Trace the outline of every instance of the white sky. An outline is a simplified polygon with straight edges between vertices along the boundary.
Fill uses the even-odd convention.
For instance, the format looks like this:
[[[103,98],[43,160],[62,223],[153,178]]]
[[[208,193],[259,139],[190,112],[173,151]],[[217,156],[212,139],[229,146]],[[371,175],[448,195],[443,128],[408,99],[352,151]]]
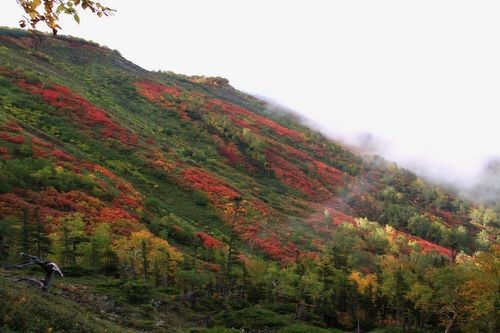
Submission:
[[[310,118],[326,133],[356,143],[361,133],[371,133],[377,142],[383,142],[382,155],[432,176],[465,182],[471,181],[487,158],[500,155],[500,1],[426,1],[369,1],[215,0],[143,1],[101,0],[118,11],[114,17],[99,19],[83,15],[80,27],[72,19],[63,21],[63,33],[86,38],[118,50],[128,59],[147,69],[171,70],[179,73],[221,76],[228,78],[236,88],[268,97]],[[3,0],[0,9],[0,25],[15,26],[22,13],[15,0]]]

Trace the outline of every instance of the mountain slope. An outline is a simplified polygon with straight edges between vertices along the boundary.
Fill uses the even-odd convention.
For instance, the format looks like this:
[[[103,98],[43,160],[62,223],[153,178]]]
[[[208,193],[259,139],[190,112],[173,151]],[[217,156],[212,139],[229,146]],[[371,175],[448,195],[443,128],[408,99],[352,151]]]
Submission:
[[[410,172],[376,157],[364,158],[303,125],[291,113],[279,112],[262,101],[236,90],[221,78],[189,77],[165,72],[149,72],[125,60],[119,53],[92,43],[68,37],[51,37],[6,29],[0,31],[0,217],[4,234],[2,256],[13,262],[19,250],[37,251],[43,255],[48,253],[68,268],[84,267],[124,278],[168,286],[193,297],[195,286],[202,287],[208,283],[216,294],[224,298],[235,290],[231,268],[249,273],[253,263],[263,261],[270,265],[293,266],[302,261],[322,257],[351,236],[355,244],[345,243],[339,253],[350,248],[349,266],[367,274],[377,272],[378,255],[424,253],[451,262],[460,250],[471,254],[481,245],[474,238],[487,231],[486,242],[494,241],[494,232],[480,223],[471,223],[469,216],[474,206],[441,188],[428,184]],[[338,319],[339,327],[349,328],[352,322]],[[200,281],[190,274],[195,272],[203,276]]]

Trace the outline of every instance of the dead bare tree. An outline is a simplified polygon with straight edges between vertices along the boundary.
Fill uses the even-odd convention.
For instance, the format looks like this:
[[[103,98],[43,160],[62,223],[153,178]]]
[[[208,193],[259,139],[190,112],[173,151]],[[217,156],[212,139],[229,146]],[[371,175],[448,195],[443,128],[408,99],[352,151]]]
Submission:
[[[54,276],[56,272],[62,276],[63,278],[63,274],[59,268],[56,263],[42,260],[40,258],[21,252],[21,257],[26,258],[24,262],[14,266],[19,269],[20,269],[30,265],[35,264],[41,267],[45,271],[45,276],[43,280],[39,280],[31,278],[22,278],[18,280],[23,280],[27,281],[39,287],[44,291],[48,291],[52,283]]]

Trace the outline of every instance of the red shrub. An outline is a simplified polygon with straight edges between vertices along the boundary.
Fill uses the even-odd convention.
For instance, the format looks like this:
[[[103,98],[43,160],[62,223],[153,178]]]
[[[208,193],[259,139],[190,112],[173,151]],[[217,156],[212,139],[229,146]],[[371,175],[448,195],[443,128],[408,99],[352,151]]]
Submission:
[[[260,127],[264,126],[272,130],[280,136],[286,136],[298,141],[304,141],[304,135],[297,131],[285,127],[267,118],[257,114],[237,105],[218,99],[209,99],[205,103],[205,107],[213,111],[218,111],[229,116],[236,125],[243,128],[250,128],[258,132]],[[186,112],[187,105],[183,102],[169,100],[164,96],[167,94],[177,98],[183,93],[179,88],[150,81],[139,81],[135,84],[139,93],[149,100],[168,108],[175,108],[184,119],[189,119]],[[191,93],[189,96],[206,97],[200,94]]]
[[[314,170],[317,172],[318,176],[322,183],[330,185],[336,187],[343,184],[343,179],[344,175],[341,171],[322,162],[316,160],[311,163],[315,168]]]
[[[112,232],[116,234],[125,236],[129,237],[131,233],[139,231],[144,229],[144,226],[136,220],[121,219],[110,222],[106,222],[110,224]],[[98,219],[97,223],[102,223]]]
[[[118,195],[118,196],[114,198],[112,204],[116,206],[118,206],[137,209],[138,208],[142,207],[142,205],[135,199],[129,196],[122,192]]]
[[[137,218],[122,208],[118,207],[108,207],[100,200],[85,193],[79,191],[59,192],[52,187],[40,192],[36,192],[23,190],[17,190],[15,195],[11,194],[3,198],[0,195],[0,213],[1,211],[2,201],[7,201],[9,206],[14,207],[18,213],[27,205],[33,204],[40,208],[40,214],[45,217],[50,216],[58,217],[70,213],[77,212],[83,214],[86,219],[88,229],[92,229],[95,224],[104,223],[110,224],[113,231],[119,234],[127,235],[131,232],[140,230],[142,227]],[[25,203],[23,206],[13,205],[17,196],[22,197],[19,202]],[[30,211],[33,211],[34,206],[30,206]]]
[[[137,140],[136,135],[131,133],[110,118],[107,112],[95,106],[81,96],[73,92],[65,86],[55,85],[51,87],[46,87],[41,84],[30,83],[24,80],[18,80],[17,84],[20,88],[28,91],[34,94],[39,95],[49,104],[56,108],[58,112],[72,119],[73,123],[78,125],[86,129],[96,127],[100,128],[100,137],[112,137],[119,140],[123,143],[129,145],[133,145]],[[99,133],[96,129],[93,133]]]
[[[77,160],[74,157],[60,150],[56,149],[51,152],[51,155],[59,159],[60,160],[67,162],[74,162]]]
[[[222,198],[232,200],[240,195],[234,190],[213,175],[201,169],[195,168],[189,168],[184,170],[183,175],[185,180],[187,180],[194,188],[202,191],[208,195],[212,199],[218,201]]]
[[[266,160],[276,176],[281,182],[308,195],[317,199],[326,200],[330,195],[327,189],[322,186],[318,181],[308,176],[301,170],[297,167],[283,158],[271,151],[267,151],[266,156]]]
[[[34,38],[26,37],[20,37],[22,38],[16,37],[12,37],[4,35],[0,36],[0,40],[2,40],[15,45],[22,48],[34,49],[36,44],[35,40]]]
[[[418,244],[422,252],[427,253],[435,251],[436,252],[440,254],[449,258],[452,258],[453,254],[452,250],[449,249],[434,243],[428,241],[416,236],[411,235],[404,233],[401,232],[402,235],[415,242]]]
[[[9,142],[16,144],[20,144],[24,143],[25,139],[22,135],[12,136],[9,133],[5,132],[0,132],[0,139],[3,139]]]
[[[37,158],[44,158],[48,156],[48,152],[44,149],[37,146],[33,146],[32,150],[33,152],[33,156]]]
[[[114,173],[98,164],[84,163],[82,166],[88,170],[93,172],[97,172],[101,174],[110,180],[116,188],[122,191],[124,195],[135,201],[139,204],[143,199],[142,195],[129,183],[122,178],[115,175]]]
[[[0,195],[0,216],[16,215],[20,214],[22,209],[27,209],[29,210],[34,208],[34,206],[23,199],[19,196],[13,193],[4,193]]]
[[[312,162],[313,158],[307,154],[289,145],[280,143],[280,142],[268,138],[267,141],[270,146],[275,151],[282,152],[284,156],[285,155],[296,160],[307,162]]]
[[[307,258],[312,260],[316,260],[316,259],[318,256],[319,255],[315,252],[302,252],[304,253],[300,253],[299,258]]]
[[[204,269],[212,271],[216,273],[220,272],[221,268],[222,267],[218,264],[206,262],[203,262],[203,267]]]
[[[452,212],[445,211],[441,209],[432,209],[434,210],[429,210],[430,213],[439,217],[445,221],[448,226],[458,226],[463,224],[463,223],[458,216],[451,213]]]
[[[21,131],[23,129],[17,123],[13,121],[10,121],[6,123],[1,127],[5,130],[9,132],[17,133]]]
[[[53,145],[40,139],[36,137],[32,137],[32,144],[35,146],[39,146],[45,148],[51,148],[52,146]]]
[[[328,210],[332,219],[332,223],[335,225],[340,225],[343,223],[349,223],[353,225],[357,225],[354,218],[351,216],[346,214],[341,211],[332,208],[328,209]]]
[[[210,109],[215,110],[219,109],[225,114],[231,117],[232,121],[236,123],[238,118],[241,117],[246,120],[250,120],[256,124],[256,128],[264,126],[272,130],[280,136],[285,136],[299,142],[304,140],[304,135],[299,132],[285,127],[263,116],[254,113],[240,106],[224,101],[220,99],[210,99],[206,106]]]
[[[109,223],[115,222],[119,220],[125,220],[136,221],[137,223],[137,219],[128,212],[122,208],[118,207],[104,207],[100,212],[97,218],[101,221]]]
[[[226,158],[230,165],[239,165],[237,164],[245,165],[246,163],[244,156],[242,155],[237,147],[233,142],[229,142],[227,143],[222,140],[217,140],[217,147],[218,153],[222,156]]]
[[[202,232],[198,232],[196,235],[199,237],[204,247],[208,249],[224,249],[224,244],[212,236],[206,233]]]
[[[166,97],[167,94],[177,98],[181,95],[181,91],[178,87],[170,86],[150,81],[139,81],[135,83],[137,89],[140,94],[150,101],[160,105],[167,108],[175,108],[179,113],[183,119],[190,119],[186,112],[186,105],[168,100]]]
[[[0,216],[14,216],[21,217],[25,208],[32,213],[38,207],[41,219],[44,220],[48,217],[56,217],[61,216],[65,213],[44,205],[44,203],[39,199],[44,197],[44,195],[40,193],[26,190],[14,189],[12,193],[0,194]]]
[[[283,245],[277,235],[273,235],[263,238],[258,235],[262,232],[257,226],[253,225],[248,225],[242,227],[239,231],[240,237],[251,245],[262,250],[264,253],[273,259],[288,262],[292,261],[296,258],[297,254],[297,248],[295,244],[288,242],[286,246]]]
[[[271,208],[262,201],[258,200],[251,200],[247,202],[249,202],[250,206],[254,212],[257,212],[264,216],[267,216],[271,214]]]
[[[169,86],[162,84],[150,81],[137,81],[135,84],[138,91],[142,95],[151,101],[155,101],[164,100],[163,95],[168,94],[177,97],[181,94],[181,90],[173,86]]]
[[[255,239],[254,242],[258,247],[264,251],[264,253],[274,259],[282,259],[284,255],[284,251],[282,248],[280,241],[275,237],[271,236],[263,239],[259,238]]]

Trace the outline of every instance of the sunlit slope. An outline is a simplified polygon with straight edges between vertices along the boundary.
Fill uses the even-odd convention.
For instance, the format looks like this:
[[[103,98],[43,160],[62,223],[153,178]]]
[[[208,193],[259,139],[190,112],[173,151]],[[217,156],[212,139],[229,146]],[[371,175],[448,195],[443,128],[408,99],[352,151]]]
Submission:
[[[441,189],[428,184],[410,172],[378,158],[364,158],[303,125],[294,115],[279,111],[260,100],[233,89],[226,80],[218,78],[188,77],[171,73],[149,72],[125,60],[119,53],[89,42],[66,37],[35,36],[16,30],[3,30],[0,34],[0,155],[1,159],[0,216],[22,219],[23,212],[36,213],[41,224],[51,232],[56,232],[58,219],[79,214],[90,232],[96,225],[107,224],[113,234],[126,239],[139,232],[152,233],[148,236],[166,240],[172,252],[194,256],[199,246],[226,246],[235,233],[238,252],[286,262],[303,255],[316,256],[330,240],[332,231],[343,222],[359,226],[358,217],[378,222],[381,230],[388,225],[416,251],[436,251],[447,257],[460,250],[471,251],[475,249],[474,237],[480,227],[469,224],[470,204]]]

